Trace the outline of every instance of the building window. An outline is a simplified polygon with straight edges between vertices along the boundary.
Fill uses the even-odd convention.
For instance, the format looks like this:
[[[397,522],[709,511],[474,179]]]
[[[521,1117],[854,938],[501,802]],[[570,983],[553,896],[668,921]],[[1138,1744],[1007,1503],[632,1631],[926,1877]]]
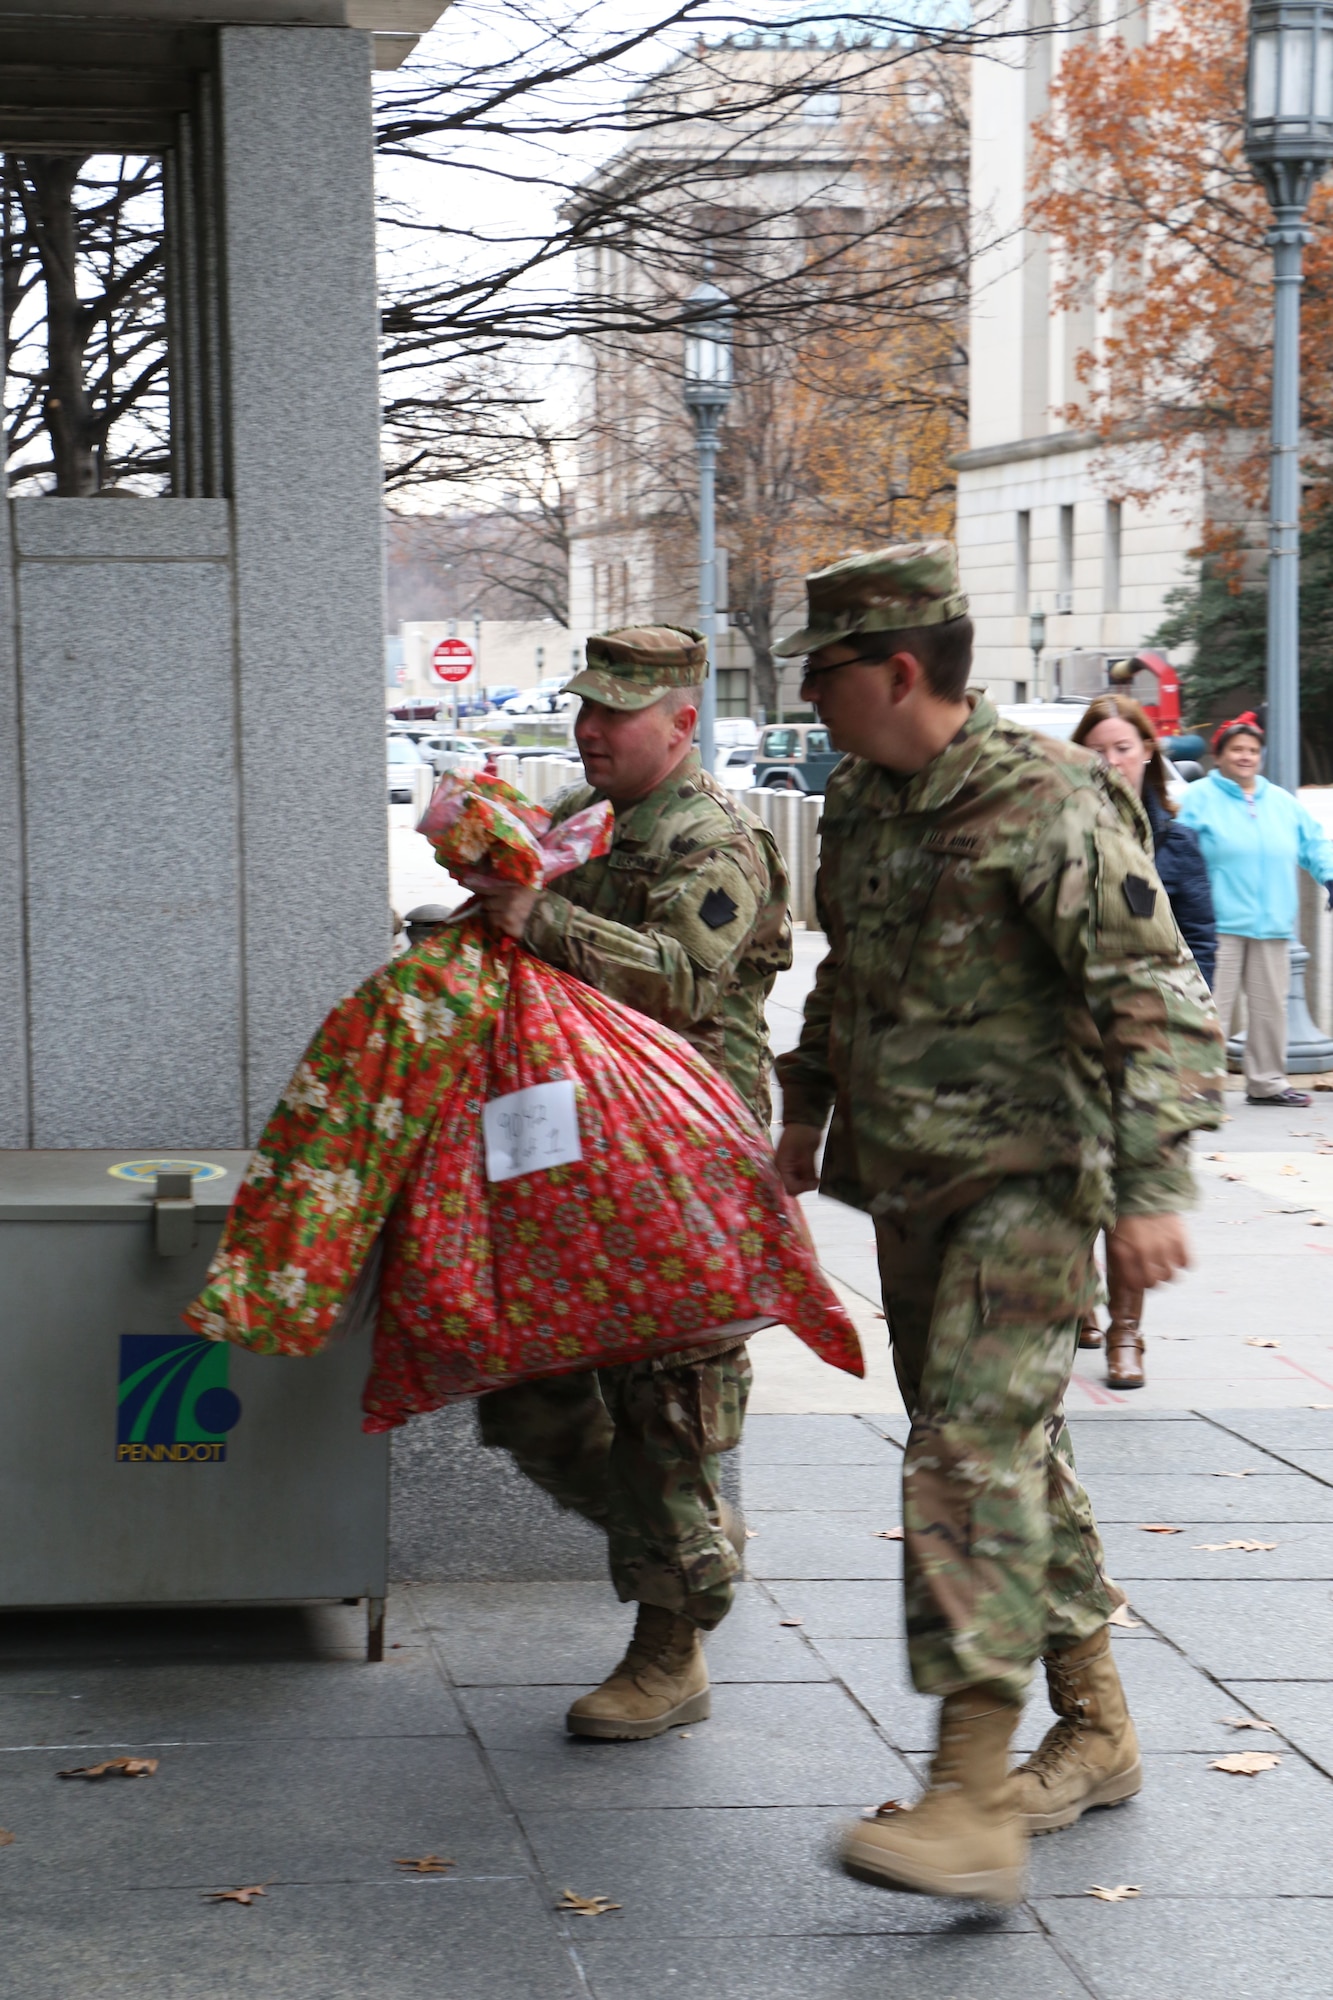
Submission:
[[[750,676],[748,669],[727,668],[716,671],[717,687],[716,712],[719,717],[747,717],[750,712],[749,684]]]
[[[169,398],[163,160],[156,156],[36,152],[0,157],[0,202],[5,294],[4,393],[9,491],[77,497],[112,491],[158,496],[173,491],[173,461]]]
[[[1015,610],[1019,613],[1026,613],[1030,607],[1031,537],[1031,516],[1029,511],[1023,510],[1016,514],[1015,581]]]
[[[1062,505],[1059,510],[1058,533],[1056,611],[1062,613],[1071,612],[1074,582],[1074,546],[1075,510],[1073,505]]]
[[[1122,502],[1112,501],[1106,505],[1104,540],[1104,609],[1108,612],[1120,611],[1121,589]]]

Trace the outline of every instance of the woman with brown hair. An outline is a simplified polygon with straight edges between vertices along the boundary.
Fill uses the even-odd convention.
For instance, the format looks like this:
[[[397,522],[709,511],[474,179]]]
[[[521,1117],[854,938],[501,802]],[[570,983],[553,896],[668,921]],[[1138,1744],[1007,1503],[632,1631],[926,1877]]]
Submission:
[[[1092,701],[1074,730],[1072,740],[1099,754],[1140,797],[1152,829],[1158,874],[1182,934],[1209,986],[1213,985],[1217,947],[1215,920],[1208,874],[1198,836],[1179,822],[1167,790],[1165,762],[1151,723],[1140,705],[1125,695],[1108,694]],[[1107,1386],[1124,1390],[1143,1386],[1142,1291],[1131,1291],[1119,1280],[1114,1231],[1107,1238],[1108,1285],[1111,1321],[1106,1333]],[[1099,1348],[1102,1338],[1095,1314],[1089,1313],[1080,1329],[1080,1347]]]

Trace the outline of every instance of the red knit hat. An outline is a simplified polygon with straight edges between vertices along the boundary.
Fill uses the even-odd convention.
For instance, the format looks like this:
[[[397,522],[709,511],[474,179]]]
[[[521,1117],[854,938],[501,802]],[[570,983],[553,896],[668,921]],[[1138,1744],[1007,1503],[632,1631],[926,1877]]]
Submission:
[[[1215,755],[1235,736],[1242,733],[1253,735],[1262,744],[1264,740],[1264,731],[1253,711],[1247,711],[1221,724],[1215,732],[1211,740],[1211,747]]]

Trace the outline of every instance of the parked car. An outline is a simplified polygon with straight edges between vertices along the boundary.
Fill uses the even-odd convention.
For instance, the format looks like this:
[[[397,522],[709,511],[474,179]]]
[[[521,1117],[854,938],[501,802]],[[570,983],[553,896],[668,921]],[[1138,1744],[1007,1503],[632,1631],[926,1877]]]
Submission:
[[[388,793],[390,802],[401,801],[412,802],[415,797],[413,772],[425,766],[430,769],[428,761],[414,741],[407,735],[396,733],[387,738],[387,759]]]
[[[520,694],[521,690],[516,686],[498,686],[487,691],[487,698],[488,706],[494,710],[502,710]]]
[[[747,791],[755,785],[754,764],[755,753],[753,747],[738,747],[719,752],[716,760],[715,771],[718,781],[725,789],[733,791]]]
[[[403,701],[388,710],[391,718],[404,722],[432,723],[437,721],[442,704],[438,698],[417,698]]]
[[[826,727],[819,724],[782,724],[763,729],[754,759],[754,785],[760,788],[796,789],[812,794],[823,794],[828,778],[841,760],[841,753],[832,748]]]
[[[493,747],[478,738],[435,732],[418,738],[418,748],[439,776],[446,771],[474,771],[484,768],[488,758],[493,756]]]
[[[560,684],[553,684],[547,687],[524,691],[505,704],[504,712],[506,716],[563,714],[572,707],[576,699],[574,695],[560,692]]]

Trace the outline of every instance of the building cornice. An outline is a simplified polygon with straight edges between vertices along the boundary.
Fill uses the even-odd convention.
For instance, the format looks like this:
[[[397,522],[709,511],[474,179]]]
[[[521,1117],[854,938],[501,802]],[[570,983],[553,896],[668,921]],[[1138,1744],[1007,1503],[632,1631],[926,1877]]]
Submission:
[[[1053,433],[1043,437],[1029,438],[967,450],[947,459],[948,465],[959,472],[1018,462],[1024,462],[1096,448],[1108,442],[1100,433],[1080,431]]]

